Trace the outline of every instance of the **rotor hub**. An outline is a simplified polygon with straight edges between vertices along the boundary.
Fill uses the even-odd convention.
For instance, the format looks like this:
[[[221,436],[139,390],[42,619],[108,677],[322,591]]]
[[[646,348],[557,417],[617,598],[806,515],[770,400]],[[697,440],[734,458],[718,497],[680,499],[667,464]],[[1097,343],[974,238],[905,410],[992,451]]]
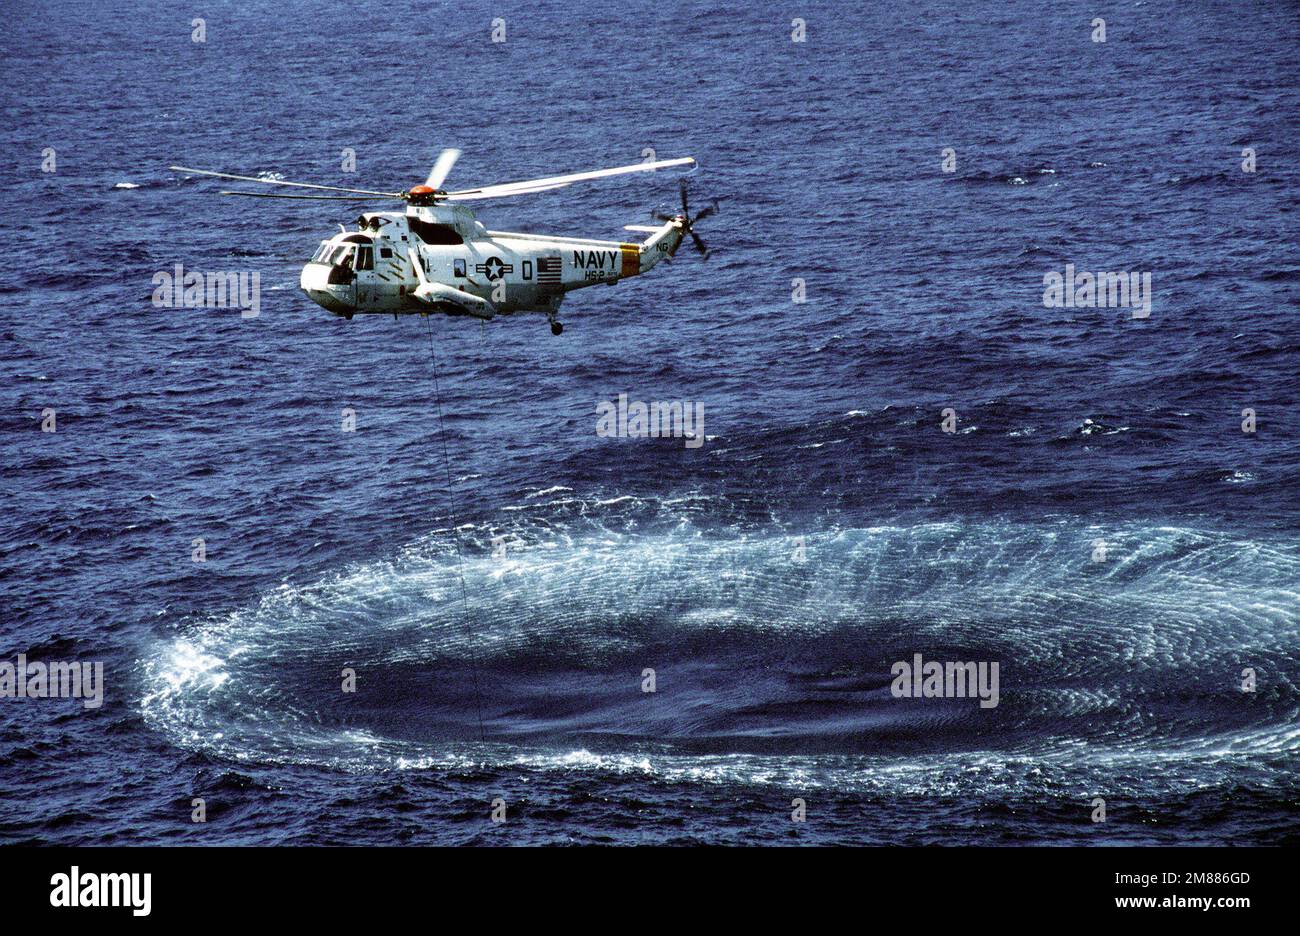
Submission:
[[[414,205],[432,205],[441,197],[446,195],[446,191],[427,185],[417,185],[408,190],[405,197],[408,203]]]

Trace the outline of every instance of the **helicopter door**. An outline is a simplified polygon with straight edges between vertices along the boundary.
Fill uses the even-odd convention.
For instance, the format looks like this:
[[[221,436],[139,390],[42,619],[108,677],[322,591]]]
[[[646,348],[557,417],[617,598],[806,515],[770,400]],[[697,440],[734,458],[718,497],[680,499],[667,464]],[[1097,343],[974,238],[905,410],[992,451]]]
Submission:
[[[374,248],[369,244],[358,244],[354,256],[356,303],[358,310],[378,307],[381,303],[381,290],[382,282],[375,271]]]

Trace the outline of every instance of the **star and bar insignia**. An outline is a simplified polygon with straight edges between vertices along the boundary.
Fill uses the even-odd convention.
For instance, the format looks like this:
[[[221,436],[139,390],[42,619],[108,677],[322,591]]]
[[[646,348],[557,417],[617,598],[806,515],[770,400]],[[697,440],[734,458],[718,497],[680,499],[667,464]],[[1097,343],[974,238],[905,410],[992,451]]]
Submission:
[[[489,280],[494,281],[500,279],[505,273],[512,273],[514,269],[513,264],[506,264],[499,257],[493,256],[486,261],[476,265],[476,272],[486,276]]]

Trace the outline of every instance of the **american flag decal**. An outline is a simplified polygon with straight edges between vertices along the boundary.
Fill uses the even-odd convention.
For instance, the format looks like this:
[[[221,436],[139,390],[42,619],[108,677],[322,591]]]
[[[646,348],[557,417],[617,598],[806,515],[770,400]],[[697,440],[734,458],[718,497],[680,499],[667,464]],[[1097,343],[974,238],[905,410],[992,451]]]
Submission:
[[[537,278],[540,285],[547,286],[560,286],[562,276],[562,259],[558,256],[537,258]]]

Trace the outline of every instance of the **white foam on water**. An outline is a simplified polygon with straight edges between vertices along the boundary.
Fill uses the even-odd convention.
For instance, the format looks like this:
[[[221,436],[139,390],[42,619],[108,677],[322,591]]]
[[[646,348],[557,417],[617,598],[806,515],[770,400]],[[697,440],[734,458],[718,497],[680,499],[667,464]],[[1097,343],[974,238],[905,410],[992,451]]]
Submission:
[[[284,585],[248,607],[190,623],[181,634],[160,641],[142,661],[146,690],[140,705],[147,722],[181,746],[239,760],[323,765],[348,770],[467,769],[484,763],[542,770],[650,773],[667,781],[843,785],[930,793],[1006,783],[1084,788],[1096,776],[1132,773],[1177,790],[1222,777],[1252,758],[1266,770],[1270,754],[1292,765],[1300,745],[1295,706],[1261,706],[1258,720],[1233,728],[1180,723],[1199,712],[1167,713],[1148,704],[1148,688],[1181,679],[1204,695],[1207,680],[1222,680],[1225,709],[1242,665],[1257,666],[1269,692],[1294,699],[1300,631],[1300,551],[1292,544],[1241,539],[1222,532],[1128,523],[1105,527],[1062,519],[1038,524],[949,522],[803,532],[805,557],[795,561],[792,535],[701,529],[683,521],[670,533],[629,534],[599,527],[515,531],[504,562],[478,546],[466,552],[464,572],[474,619],[467,627],[461,611],[458,568],[446,533],[401,548],[395,557],[345,569],[306,586]],[[704,754],[672,750],[672,739],[646,737],[621,752],[388,737],[372,725],[348,724],[294,696],[293,679],[335,678],[334,659],[355,660],[362,672],[419,671],[433,662],[488,663],[559,651],[591,666],[640,646],[668,626],[684,642],[746,633],[766,646],[792,638],[896,639],[902,627],[916,646],[999,648],[1025,684],[1002,682],[1027,715],[1064,728],[1028,742],[1031,749],[930,751],[923,757],[853,753],[808,755]],[[1070,736],[1070,724],[1105,724],[1105,735]],[[1106,542],[1105,561],[1093,562],[1098,539]]]

